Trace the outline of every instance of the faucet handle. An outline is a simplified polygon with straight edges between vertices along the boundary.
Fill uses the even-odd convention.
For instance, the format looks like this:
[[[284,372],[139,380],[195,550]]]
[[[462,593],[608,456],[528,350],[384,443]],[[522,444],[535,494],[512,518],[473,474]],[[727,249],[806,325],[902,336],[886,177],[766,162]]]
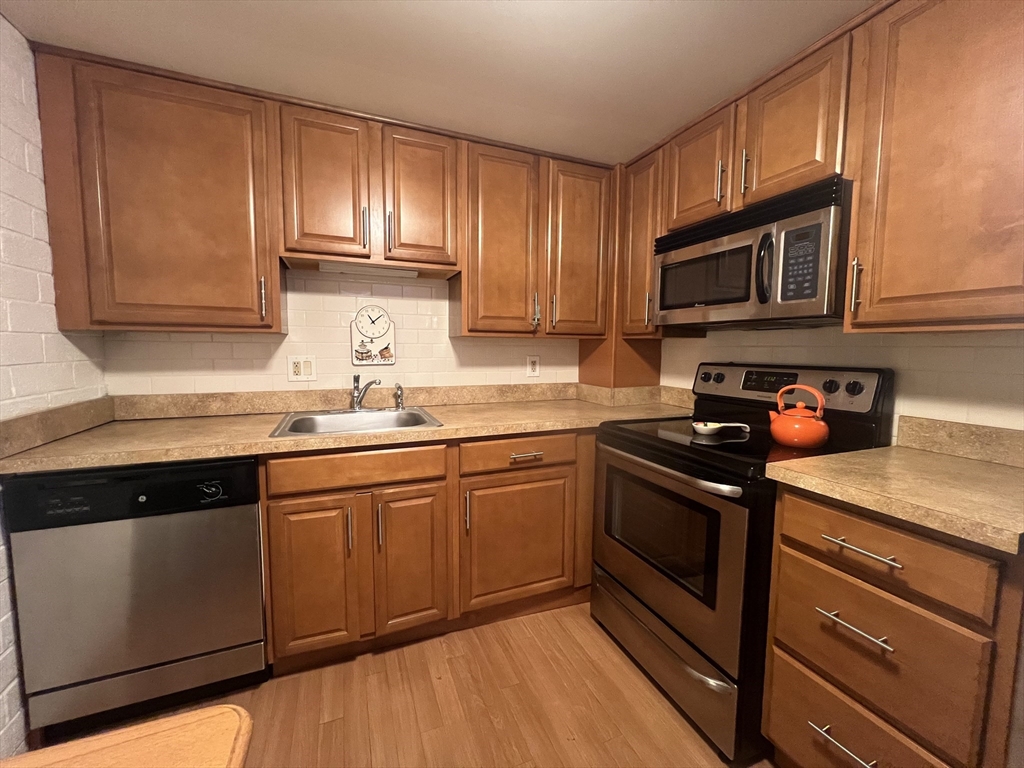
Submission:
[[[395,388],[396,388],[397,410],[405,410],[404,401],[404,389],[400,383],[396,383]]]
[[[353,389],[358,390],[360,386],[360,374],[353,374]]]

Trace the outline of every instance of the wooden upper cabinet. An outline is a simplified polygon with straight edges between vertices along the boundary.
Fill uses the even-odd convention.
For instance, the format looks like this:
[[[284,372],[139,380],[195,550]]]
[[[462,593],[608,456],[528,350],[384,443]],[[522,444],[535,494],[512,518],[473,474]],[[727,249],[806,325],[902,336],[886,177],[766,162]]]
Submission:
[[[463,288],[468,330],[529,334],[536,330],[540,322],[537,261],[539,208],[539,157],[526,153],[471,143],[468,148],[469,243],[463,278]]]
[[[733,209],[790,191],[841,172],[848,81],[850,37],[846,35],[792,66],[752,92],[740,102],[734,179],[737,185],[733,201]]]
[[[574,575],[575,537],[575,466],[518,471],[464,480],[461,484],[462,500],[460,558],[461,610],[469,611],[573,586]]]
[[[733,155],[736,109],[735,105],[730,105],[676,136],[665,146],[664,193],[664,222],[666,230],[674,230],[730,210],[732,182],[731,166]]]
[[[374,585],[376,612],[376,633],[380,635],[447,618],[448,572],[448,521],[446,513],[446,484],[437,484],[391,489],[373,493],[376,537],[374,541]]]
[[[1024,135],[1024,68],[1021,64],[1021,41],[1024,37],[1024,5],[1017,2],[960,3],[947,1],[932,3],[902,2],[887,9],[854,32],[850,122],[850,166],[859,194],[851,240],[851,275],[847,286],[856,287],[856,309],[846,315],[848,329],[899,328],[908,330],[1020,323],[1024,317]]]
[[[386,217],[385,228],[386,245],[385,258],[389,259],[453,264],[457,262],[456,245],[456,190],[457,144],[456,139],[414,130],[385,126],[383,132],[383,162]]]
[[[654,240],[659,233],[661,206],[661,152],[655,152],[627,167],[623,175],[621,223],[622,229],[621,255],[622,269],[622,335],[648,335],[657,330],[653,324],[654,304]]]
[[[284,245],[286,250],[369,257],[371,253],[371,216],[377,216],[381,205],[371,200],[371,173],[380,174],[380,157],[371,151],[371,130],[380,131],[379,125],[333,113],[288,105],[281,106],[281,149],[283,173],[284,221]]]
[[[311,500],[293,500],[271,503],[268,508],[270,556],[270,574],[275,654],[280,657],[336,646],[359,639],[358,572],[357,555],[352,536],[355,519],[371,501],[368,493]]]
[[[562,161],[544,159],[543,164],[548,167],[546,196],[547,200],[546,244],[547,258],[547,299],[550,303],[546,333],[556,335],[601,335],[605,333],[607,310],[607,285],[611,170]]]
[[[46,180],[52,238],[59,324],[61,328],[237,328],[270,330],[279,325],[277,258],[272,253],[267,199],[272,177],[268,145],[277,140],[276,105],[261,99],[114,68],[43,55],[39,57],[39,83]]]

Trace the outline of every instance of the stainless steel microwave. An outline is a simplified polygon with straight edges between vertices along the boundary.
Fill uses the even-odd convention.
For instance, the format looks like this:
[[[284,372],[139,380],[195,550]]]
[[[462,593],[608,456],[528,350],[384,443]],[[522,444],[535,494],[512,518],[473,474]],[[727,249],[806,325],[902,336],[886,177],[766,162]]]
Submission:
[[[719,324],[771,327],[829,324],[841,321],[845,288],[848,219],[846,202],[850,195],[850,182],[838,177],[657,239],[655,246],[655,324],[660,325],[710,326]]]

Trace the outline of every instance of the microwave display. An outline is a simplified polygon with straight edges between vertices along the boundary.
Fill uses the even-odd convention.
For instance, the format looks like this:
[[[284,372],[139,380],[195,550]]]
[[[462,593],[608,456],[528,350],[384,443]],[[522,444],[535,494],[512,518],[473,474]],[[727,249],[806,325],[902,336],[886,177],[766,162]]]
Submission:
[[[664,310],[679,309],[723,304],[746,303],[750,297],[751,269],[754,246],[750,244],[682,261],[663,267],[661,271],[661,290],[659,307]]]
[[[821,258],[821,245],[822,223],[815,224],[787,231],[783,235],[782,266],[780,297],[781,302],[813,299],[817,296],[819,277],[819,265]]]

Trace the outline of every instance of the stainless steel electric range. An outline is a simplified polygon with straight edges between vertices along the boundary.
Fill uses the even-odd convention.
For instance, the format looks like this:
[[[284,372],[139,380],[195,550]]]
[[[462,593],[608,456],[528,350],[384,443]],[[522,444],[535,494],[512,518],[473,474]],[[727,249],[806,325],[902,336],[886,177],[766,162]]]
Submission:
[[[692,386],[696,397],[693,417],[662,420],[606,422],[598,432],[594,536],[595,569],[591,613],[730,761],[752,759],[767,749],[760,728],[776,484],[764,476],[768,462],[889,445],[892,425],[893,375],[891,370],[701,363]],[[794,382],[812,386],[825,393],[829,441],[813,451],[775,444],[768,429],[778,390]],[[733,427],[712,435],[695,434],[692,421],[746,423],[750,431]]]

